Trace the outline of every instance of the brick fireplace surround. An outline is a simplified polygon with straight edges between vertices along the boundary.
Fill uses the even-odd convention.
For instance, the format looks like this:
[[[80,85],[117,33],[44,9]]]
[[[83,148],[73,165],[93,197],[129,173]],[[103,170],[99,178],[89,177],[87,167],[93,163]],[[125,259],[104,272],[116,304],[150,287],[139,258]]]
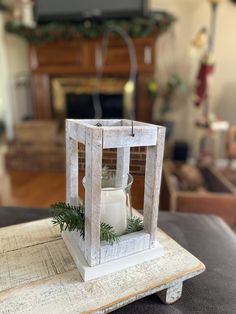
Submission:
[[[145,172],[146,152],[146,148],[144,147],[133,147],[135,148],[131,148],[130,165],[130,172],[133,174],[143,175]],[[107,166],[110,169],[115,169],[116,167],[116,149],[105,149],[107,150],[103,150],[103,166]],[[85,149],[84,145],[80,144],[79,145],[79,169],[83,171],[84,169],[85,171]]]

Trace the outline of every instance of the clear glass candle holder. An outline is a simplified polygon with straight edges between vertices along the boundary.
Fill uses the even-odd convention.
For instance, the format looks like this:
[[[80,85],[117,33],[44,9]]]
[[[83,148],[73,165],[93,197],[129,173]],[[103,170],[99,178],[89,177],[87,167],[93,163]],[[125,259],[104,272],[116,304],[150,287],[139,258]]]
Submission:
[[[105,170],[102,175],[101,182],[101,188],[102,186],[101,195],[101,222],[107,223],[113,227],[117,235],[121,235],[125,233],[126,229],[127,229],[128,219],[132,217],[131,191],[131,187],[133,182],[133,176],[130,174],[126,174],[124,175],[118,171],[114,170]],[[85,188],[86,186],[86,178],[84,177],[82,181]]]

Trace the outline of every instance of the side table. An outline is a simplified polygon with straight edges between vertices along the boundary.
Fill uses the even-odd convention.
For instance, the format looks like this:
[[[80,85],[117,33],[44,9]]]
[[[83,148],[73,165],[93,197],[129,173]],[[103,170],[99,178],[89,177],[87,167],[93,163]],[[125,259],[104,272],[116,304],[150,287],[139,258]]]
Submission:
[[[222,220],[214,216],[176,213],[160,212],[159,221],[159,226],[172,237],[177,240],[180,244],[204,262],[207,268],[207,271],[193,279],[185,282],[181,299],[170,306],[162,304],[155,294],[141,299],[115,311],[117,313],[160,313],[164,314],[187,313],[213,313],[220,314],[224,313],[229,314],[236,312],[236,236],[227,226]],[[32,209],[14,209],[0,208],[0,217],[1,227],[4,223],[3,216],[8,226],[12,220],[15,224],[17,220],[16,212],[18,211],[19,222],[23,222],[24,216],[27,217],[36,210]],[[2,269],[0,282],[2,286],[5,284],[6,290],[0,294],[0,313],[5,310],[1,307],[9,295],[14,299],[19,291],[24,292],[20,287],[7,290],[7,277],[9,274]],[[61,312],[66,313],[78,313],[80,309],[68,307],[66,300],[66,290],[63,286],[57,291],[57,295],[61,298],[64,304],[61,308]],[[21,303],[30,303],[29,312],[33,309],[34,305],[39,301],[37,298],[22,298]],[[65,270],[62,266],[62,262],[65,257],[57,254],[59,267],[56,270],[61,271]],[[9,261],[12,262],[11,253],[8,258],[3,261],[3,254],[0,254],[3,264],[6,266]],[[42,290],[40,296],[45,299],[45,304],[49,302],[50,294],[44,294]],[[46,234],[38,231],[38,238],[44,236],[54,238],[55,234]],[[21,286],[29,289],[28,283],[20,276]],[[47,211],[41,210],[37,218],[47,217]],[[50,312],[44,309],[44,311],[39,313],[57,313],[54,306]],[[51,268],[45,265],[50,275],[55,269],[55,265]],[[24,313],[18,308],[9,313]],[[16,245],[14,235],[12,235],[11,245]],[[67,267],[72,267],[67,255]],[[39,270],[34,273],[36,277],[41,275]],[[16,268],[19,264],[19,260],[12,265]],[[42,252],[42,254],[49,254],[47,250]],[[14,279],[10,284],[15,285]],[[60,274],[56,278],[61,279]],[[52,284],[51,294],[54,288]],[[75,289],[73,297],[75,297],[76,291]],[[28,272],[29,268],[24,271]],[[27,240],[23,237],[23,241]],[[71,285],[73,288],[73,280]]]

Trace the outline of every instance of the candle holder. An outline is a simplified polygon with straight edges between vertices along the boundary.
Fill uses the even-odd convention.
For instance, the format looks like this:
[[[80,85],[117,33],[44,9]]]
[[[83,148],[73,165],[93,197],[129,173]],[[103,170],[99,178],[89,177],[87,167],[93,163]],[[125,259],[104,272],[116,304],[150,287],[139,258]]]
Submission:
[[[76,120],[68,119],[66,123],[66,162],[67,184],[67,204],[77,206],[79,201],[78,192],[79,175],[78,170],[78,142],[85,144],[85,177],[83,181],[85,189],[85,207],[84,240],[79,231],[63,231],[62,236],[84,280],[88,280],[160,257],[164,253],[157,237],[157,225],[159,202],[159,197],[164,149],[165,131],[164,127],[128,120]],[[146,158],[143,221],[143,230],[126,234],[126,230],[128,218],[131,214],[130,190],[133,180],[129,173],[130,155],[130,147],[146,147]],[[117,148],[117,157],[116,172],[108,171],[105,175],[102,169],[102,149]],[[102,222],[110,224],[120,237],[118,242],[112,243],[100,240]]]
[[[101,181],[101,222],[108,224],[113,227],[116,234],[120,236],[126,233],[128,225],[128,221],[132,216],[131,192],[131,188],[133,181],[133,176],[130,174],[124,174],[121,172],[114,170],[108,170],[105,168],[102,174]],[[86,190],[86,177],[84,177],[82,181],[84,187]]]

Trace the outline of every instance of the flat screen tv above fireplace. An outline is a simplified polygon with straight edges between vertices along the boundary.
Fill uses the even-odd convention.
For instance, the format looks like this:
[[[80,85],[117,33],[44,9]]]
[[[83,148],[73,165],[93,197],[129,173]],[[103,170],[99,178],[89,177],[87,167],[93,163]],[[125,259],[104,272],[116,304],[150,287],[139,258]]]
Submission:
[[[143,16],[145,12],[146,4],[146,0],[121,0],[117,1],[109,0],[46,0],[36,0],[35,5],[36,3],[35,10],[36,18],[39,23],[41,22],[62,21],[69,20],[71,21],[82,20],[86,18],[126,18],[134,16]]]

